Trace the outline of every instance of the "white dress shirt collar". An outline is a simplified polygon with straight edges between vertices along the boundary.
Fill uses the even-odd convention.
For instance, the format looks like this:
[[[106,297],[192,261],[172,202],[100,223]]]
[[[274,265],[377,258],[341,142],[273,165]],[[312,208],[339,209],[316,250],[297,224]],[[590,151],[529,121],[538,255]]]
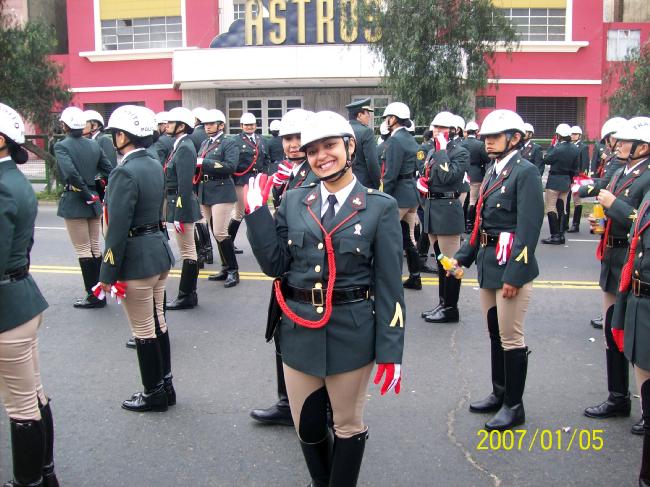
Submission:
[[[495,175],[499,175],[503,169],[514,155],[518,152],[517,151],[513,151],[502,159],[500,160],[495,161]]]
[[[329,203],[327,199],[330,194],[336,195],[337,203],[334,208],[336,214],[342,205],[347,199],[352,191],[357,181],[356,177],[353,176],[352,181],[346,186],[335,193],[331,193],[326,189],[325,184],[321,182],[320,186],[321,196],[321,214],[323,216],[329,205]]]

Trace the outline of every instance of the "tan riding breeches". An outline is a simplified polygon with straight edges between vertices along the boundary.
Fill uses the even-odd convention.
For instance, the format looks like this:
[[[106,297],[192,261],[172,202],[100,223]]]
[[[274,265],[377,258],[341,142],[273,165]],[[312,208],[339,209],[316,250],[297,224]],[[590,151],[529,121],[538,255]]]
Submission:
[[[557,213],[557,200],[561,199],[565,209],[568,197],[569,192],[560,192],[555,190],[545,189],[545,195],[546,213]]]
[[[639,366],[634,366],[635,378],[636,379],[638,394],[641,399],[641,388],[644,382],[650,379],[650,371],[637,367]]]
[[[211,223],[212,232],[216,240],[220,242],[229,237],[228,228],[236,203],[222,203],[209,206],[203,205],[201,207],[202,213],[207,222]]]
[[[184,229],[183,233],[178,233],[172,223],[170,226],[170,232],[174,233],[176,241],[182,260],[197,260],[197,254],[194,236],[194,223],[184,223]]]
[[[476,206],[479,197],[480,189],[482,183],[470,183],[470,193],[469,191],[470,199],[470,203],[469,201],[470,206]]]
[[[44,315],[40,314],[27,322],[0,334],[0,397],[4,403],[7,414],[10,418],[20,420],[41,420],[38,404],[38,400],[43,405],[47,404],[47,399],[45,395],[41,381],[38,351],[38,340],[37,333]]]
[[[488,311],[496,305],[500,336],[503,349],[508,350],[516,349],[525,347],[524,336],[524,325],[525,317],[531,297],[533,284],[530,282],[520,288],[516,297],[505,299],[502,295],[502,289],[479,289],[479,295],[483,316],[487,316]]]
[[[129,321],[134,337],[142,339],[156,337],[154,315],[154,304],[161,332],[165,332],[167,327],[163,311],[165,286],[168,273],[166,272],[143,279],[125,281],[127,282],[126,297],[123,301],[123,305]]]
[[[84,258],[101,257],[101,251],[99,243],[99,239],[101,223],[100,217],[93,218],[63,219],[76,254],[78,258]]]
[[[415,226],[417,219],[417,208],[399,208],[400,221],[403,220],[408,224],[409,230],[409,235],[411,240],[416,247],[417,245],[415,237]]]
[[[374,365],[372,361],[364,367],[351,371],[322,378],[303,373],[284,364],[284,371],[291,411],[296,430],[299,435],[300,415],[305,401],[312,393],[325,386],[327,390],[332,408],[335,434],[340,438],[349,438],[368,429],[363,422],[363,416],[369,380]]]
[[[238,221],[242,221],[245,211],[245,206],[246,202],[244,201],[244,197],[243,186],[238,185],[235,187],[237,196],[237,200],[232,211],[231,219]]]
[[[442,254],[449,257],[453,257],[460,248],[460,235],[435,235],[429,234],[429,239],[432,249],[437,240],[439,248]]]

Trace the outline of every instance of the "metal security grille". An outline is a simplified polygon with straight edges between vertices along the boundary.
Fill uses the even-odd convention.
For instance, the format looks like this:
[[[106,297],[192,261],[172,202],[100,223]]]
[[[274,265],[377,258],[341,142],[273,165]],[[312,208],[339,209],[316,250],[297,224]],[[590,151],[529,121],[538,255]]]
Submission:
[[[535,128],[535,138],[551,138],[554,134],[556,128],[559,123],[566,123],[572,126],[577,125],[583,126],[584,122],[584,99],[566,97],[517,97],[516,106],[517,113],[523,118],[525,122],[531,123]]]

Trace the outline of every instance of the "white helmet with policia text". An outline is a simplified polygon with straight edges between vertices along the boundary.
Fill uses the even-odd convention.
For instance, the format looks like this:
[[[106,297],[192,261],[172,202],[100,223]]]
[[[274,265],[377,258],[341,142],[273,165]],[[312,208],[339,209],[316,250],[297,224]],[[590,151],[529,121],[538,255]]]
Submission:
[[[153,134],[155,120],[151,115],[143,110],[144,107],[132,105],[123,105],[114,110],[109,118],[107,130],[114,132],[121,131],[125,132],[137,138],[143,138]]]
[[[64,109],[61,114],[59,120],[69,127],[69,129],[74,130],[81,130],[85,128],[86,122],[86,118],[83,111],[79,107],[71,106]]]
[[[650,144],[650,118],[646,117],[634,117],[621,126],[613,135],[613,137],[620,141],[633,141]]]
[[[8,149],[11,157],[18,164],[24,164],[28,159],[28,152],[22,146],[25,141],[25,129],[23,120],[15,110],[7,105],[0,103],[0,133],[5,137],[5,145]]]
[[[301,134],[307,120],[315,114],[313,112],[298,108],[289,111],[281,119],[279,127],[279,136],[282,137],[297,134]]]
[[[615,117],[614,118],[608,119],[603,125],[601,129],[601,140],[605,139],[608,136],[613,134],[619,130],[627,121],[624,117]]]
[[[192,110],[193,117],[198,120],[200,124],[205,122],[204,118],[207,116],[208,111],[209,110],[203,107],[197,107]]]
[[[193,132],[195,117],[193,113],[188,109],[184,107],[175,107],[168,112],[168,123],[177,122],[183,123],[187,126],[187,131],[186,133],[190,134]],[[175,127],[174,133],[176,133],[177,127]]]

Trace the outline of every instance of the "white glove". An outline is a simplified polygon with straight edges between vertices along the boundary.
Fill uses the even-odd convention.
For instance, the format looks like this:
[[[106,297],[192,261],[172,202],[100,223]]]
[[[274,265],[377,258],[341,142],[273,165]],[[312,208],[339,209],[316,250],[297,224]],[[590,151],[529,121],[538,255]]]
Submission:
[[[287,161],[282,161],[278,166],[278,170],[277,172],[286,177],[290,177],[293,168],[293,164],[291,162]]]
[[[425,177],[421,177],[417,179],[416,186],[418,191],[424,195],[425,195],[429,192],[428,183],[427,179]]]
[[[196,165],[198,166],[202,166],[204,158],[201,157],[197,158],[197,160]]]
[[[499,236],[499,241],[497,247],[496,254],[497,260],[499,265],[505,265],[507,261],[510,256],[512,246],[514,238],[514,234],[509,232],[501,232]]]
[[[464,183],[468,183],[469,185],[470,181],[470,180],[467,172],[464,173],[463,181]]]
[[[448,141],[447,141],[442,133],[439,133],[436,138],[436,139],[438,142],[439,146],[439,150],[446,150],[448,143]]]
[[[259,174],[255,177],[249,177],[248,187],[246,195],[246,203],[250,213],[259,208],[263,205],[262,191],[263,189],[261,186],[260,182],[262,174]]]

